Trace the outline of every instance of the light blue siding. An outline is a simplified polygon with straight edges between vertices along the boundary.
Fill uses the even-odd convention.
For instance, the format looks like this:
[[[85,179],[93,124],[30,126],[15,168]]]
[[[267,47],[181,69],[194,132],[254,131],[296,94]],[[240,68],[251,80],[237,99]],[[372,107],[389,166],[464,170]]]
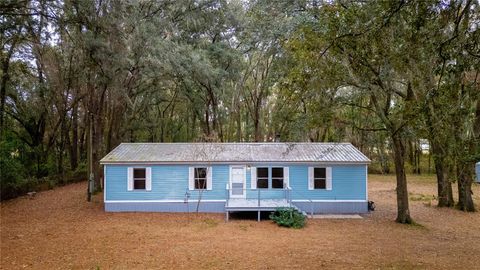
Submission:
[[[290,166],[290,186],[292,190],[292,200],[299,200],[309,199],[314,200],[366,200],[366,165],[332,165],[332,190],[308,190],[308,171],[307,166]]]
[[[368,202],[349,202],[341,201],[339,202],[312,202],[314,203],[306,202],[294,202],[293,204],[301,210],[306,212],[308,215],[312,212],[315,214],[343,214],[364,213],[368,213]]]
[[[193,202],[186,203],[182,202],[164,202],[160,203],[156,202],[107,202],[105,205],[105,210],[109,212],[196,212],[197,203]],[[301,210],[309,214],[313,212],[315,214],[340,214],[363,213],[368,213],[368,206],[367,202],[341,202],[294,202],[293,204]],[[202,202],[199,206],[199,212],[212,213],[221,213],[225,212],[225,203],[221,202]]]
[[[128,165],[106,165],[106,200],[184,200],[188,187],[188,165],[152,165],[152,191],[127,191],[127,171]],[[295,200],[366,200],[366,165],[332,165],[332,190],[308,190],[308,165],[291,165],[285,164],[289,169],[289,182],[292,189],[291,198]],[[202,200],[222,200],[226,199],[226,185],[229,181],[229,165],[214,165],[212,168],[212,190],[206,190],[202,191]],[[283,190],[269,189],[261,189],[261,198],[268,199],[283,198],[285,193]],[[246,179],[247,199],[256,199],[258,195],[258,190],[251,190],[251,172],[247,169]],[[197,200],[200,191],[188,191],[190,194],[190,200]]]
[[[329,165],[332,169],[332,190],[308,190],[308,169],[309,165],[293,165],[287,164],[271,166],[273,165],[262,164],[255,167],[276,167],[289,166],[289,183],[292,190],[291,195],[291,200],[366,200],[366,165]],[[284,194],[284,190],[268,189],[260,189],[260,196],[264,199],[268,199],[283,198]],[[251,190],[251,173],[247,170],[247,199],[252,198],[257,198],[258,194],[258,190]],[[269,174],[269,182],[271,182],[271,178]],[[321,168],[326,166],[317,166]]]
[[[197,203],[193,202],[186,203],[182,202],[164,202],[160,203],[156,202],[121,202],[108,203],[108,201],[105,205],[105,210],[109,212],[196,212]],[[221,202],[203,202],[198,205],[199,207],[199,212],[208,213],[223,213],[225,210],[225,203]]]
[[[152,191],[127,191],[127,171],[128,165],[106,165],[106,200],[184,200],[186,192],[190,193],[190,200],[197,200],[201,192],[188,190],[188,165],[151,165],[152,169]],[[226,198],[226,184],[229,178],[229,165],[214,165],[212,168],[212,190],[204,190],[201,195],[203,200],[217,200]],[[134,165],[140,168],[141,165]]]

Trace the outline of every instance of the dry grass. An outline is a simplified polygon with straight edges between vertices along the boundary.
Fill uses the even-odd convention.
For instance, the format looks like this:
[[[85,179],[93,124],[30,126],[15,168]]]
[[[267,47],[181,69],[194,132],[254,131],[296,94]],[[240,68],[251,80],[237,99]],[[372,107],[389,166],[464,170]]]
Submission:
[[[104,213],[100,194],[93,203],[85,202],[85,183],[75,184],[40,193],[33,199],[23,198],[1,203],[1,269],[8,269],[144,269],[148,268],[179,269],[249,269],[253,268],[270,269],[300,268],[305,269],[333,268],[430,269],[479,269],[478,258],[480,251],[480,213],[465,213],[452,209],[441,209],[434,207],[435,183],[433,177],[409,177],[409,191],[423,199],[411,201],[411,214],[421,226],[400,225],[393,222],[395,215],[395,185],[393,176],[370,176],[369,191],[370,199],[376,201],[377,211],[360,220],[309,220],[306,228],[299,230],[281,228],[268,221],[258,223],[252,220],[235,220],[224,224],[223,215],[147,213]],[[479,202],[480,185],[474,186],[475,200]]]

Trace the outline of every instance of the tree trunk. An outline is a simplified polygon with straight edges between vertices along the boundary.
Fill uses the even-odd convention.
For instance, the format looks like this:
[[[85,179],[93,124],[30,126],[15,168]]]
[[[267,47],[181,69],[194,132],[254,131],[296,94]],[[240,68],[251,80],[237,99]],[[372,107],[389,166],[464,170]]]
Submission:
[[[71,170],[75,170],[78,166],[78,105],[74,103],[72,110],[72,134],[70,146],[70,164]]]
[[[438,207],[450,207],[454,205],[453,196],[451,187],[451,183],[446,179],[445,175],[444,158],[444,154],[440,147],[435,142],[431,141],[430,144],[432,148],[432,152],[434,161],[435,170],[437,178],[438,202]]]
[[[212,127],[217,137],[217,138],[214,139],[221,141],[219,142],[223,142],[223,129],[218,117],[218,105],[216,100],[212,93],[211,95],[212,115]]]
[[[445,177],[446,171],[445,164],[445,160],[446,154],[442,147],[445,147],[445,142],[443,146],[439,143],[439,137],[436,130],[434,121],[435,109],[435,101],[432,97],[429,104],[426,109],[426,121],[429,139],[429,141],[431,148],[431,155],[433,158],[437,180],[438,202],[438,207],[450,207],[454,205],[453,195],[452,188],[450,181]]]
[[[2,135],[3,137],[4,127],[4,114],[5,110],[6,94],[7,82],[9,81],[10,77],[9,69],[10,65],[10,61],[14,52],[18,39],[14,38],[6,55],[5,56],[4,61],[2,61],[2,76],[0,86],[0,139]]]
[[[408,195],[406,174],[405,173],[405,148],[400,135],[397,133],[391,136],[393,147],[395,167],[397,183],[396,191],[397,193],[397,215],[396,222],[406,224],[411,224],[413,221],[410,216]]]
[[[476,108],[475,119],[473,127],[474,131],[474,135],[477,141],[480,140],[480,98],[478,98],[477,101]]]
[[[415,173],[419,175],[421,174],[421,160],[420,160],[422,155],[422,151],[420,147],[420,143],[417,139],[415,142],[415,169],[416,167]]]
[[[238,109],[236,123],[236,140],[237,142],[241,142],[242,140],[242,126],[241,117],[241,113],[240,109]]]
[[[472,175],[468,172],[473,171],[467,164],[461,162],[457,165],[457,169],[458,189],[459,199],[457,204],[457,208],[462,211],[473,212],[475,211],[474,203],[473,203],[471,186],[472,184]]]
[[[64,178],[64,171],[65,173],[64,164],[64,154],[66,147],[66,139],[68,135],[68,131],[66,127],[66,113],[63,109],[62,112],[61,128],[60,135],[60,142],[58,148],[59,159],[58,160],[58,172],[61,177],[61,181],[65,181]]]
[[[259,142],[264,140],[261,139],[260,126],[260,108],[259,104],[255,104],[254,113],[254,120],[253,118],[254,124],[254,130],[255,142]]]
[[[408,154],[408,161],[409,163],[412,167],[412,173],[414,174],[416,173],[415,160],[415,155],[414,151],[415,151],[414,141],[408,139],[406,145],[406,151]]]
[[[80,122],[84,124],[81,127],[79,134],[80,134],[79,139],[79,152],[80,161],[85,160],[86,160],[87,156],[86,155],[87,150],[86,149],[86,144],[88,140],[88,120],[89,122],[88,112],[85,112],[84,115],[83,120],[84,121]]]
[[[207,106],[205,110],[205,118],[204,129],[204,133],[205,137],[210,137],[210,130],[209,117],[210,119],[209,110],[209,106]]]
[[[92,145],[90,146],[92,151],[91,158],[92,156],[91,167],[92,165],[91,171],[94,175],[95,186],[95,190],[101,190],[101,180],[103,173],[100,166],[99,161],[101,157],[102,141],[102,126],[103,122],[101,120],[101,116],[96,115],[91,117],[92,125],[92,130],[93,134],[91,134],[92,138],[91,139]]]

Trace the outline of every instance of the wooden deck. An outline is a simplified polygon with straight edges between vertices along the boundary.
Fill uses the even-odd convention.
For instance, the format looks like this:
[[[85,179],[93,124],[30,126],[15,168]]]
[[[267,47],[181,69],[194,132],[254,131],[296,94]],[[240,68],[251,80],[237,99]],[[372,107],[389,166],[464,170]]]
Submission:
[[[226,205],[226,209],[233,211],[235,210],[240,211],[250,211],[265,210],[263,211],[270,210],[274,210],[280,207],[289,207],[290,203],[285,199],[265,199],[261,200],[251,199],[229,199]]]

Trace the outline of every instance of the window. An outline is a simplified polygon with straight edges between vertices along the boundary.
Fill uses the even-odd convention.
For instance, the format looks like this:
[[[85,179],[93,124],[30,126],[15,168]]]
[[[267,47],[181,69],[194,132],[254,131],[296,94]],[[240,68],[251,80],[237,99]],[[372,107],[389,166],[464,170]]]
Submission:
[[[268,168],[257,168],[257,188],[268,188]]]
[[[272,168],[272,188],[277,189],[283,189],[284,187],[284,168],[282,167],[278,167],[280,168]]]
[[[146,188],[146,169],[144,168],[134,168],[133,171],[133,189],[136,190],[145,190]]]
[[[207,189],[207,168],[203,167],[201,168],[195,168],[194,171],[194,188],[197,189],[204,190],[202,189]]]
[[[314,168],[314,189],[326,189],[326,168]]]
[[[258,167],[257,170],[257,188],[262,188],[283,189],[284,187],[284,182],[285,178],[284,173],[284,168],[282,167],[274,167],[269,170],[269,168],[265,167]]]

